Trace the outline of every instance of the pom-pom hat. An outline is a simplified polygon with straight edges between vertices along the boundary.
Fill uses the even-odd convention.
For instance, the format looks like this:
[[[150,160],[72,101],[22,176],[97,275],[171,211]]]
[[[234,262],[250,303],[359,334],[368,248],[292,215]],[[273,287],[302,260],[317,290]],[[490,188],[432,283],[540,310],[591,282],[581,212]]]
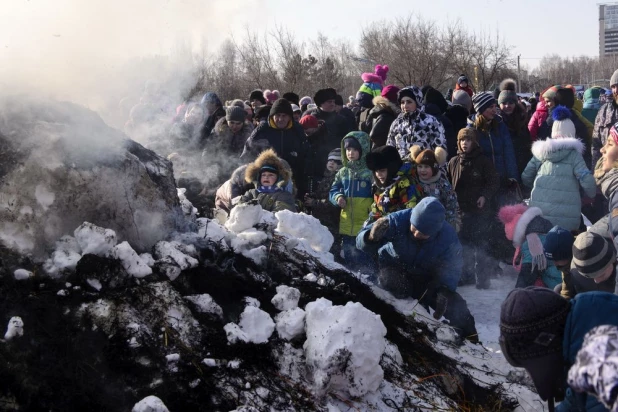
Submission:
[[[571,111],[567,107],[563,106],[557,106],[552,112],[552,117],[554,121],[552,127],[551,137],[555,138],[576,137],[576,131],[575,126],[571,119]]]

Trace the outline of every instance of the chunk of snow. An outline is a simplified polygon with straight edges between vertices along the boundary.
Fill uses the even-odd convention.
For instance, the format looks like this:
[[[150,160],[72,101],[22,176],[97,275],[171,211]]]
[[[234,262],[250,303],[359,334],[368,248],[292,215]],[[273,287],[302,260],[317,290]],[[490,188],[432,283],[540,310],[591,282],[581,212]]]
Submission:
[[[319,279],[318,278],[315,274],[311,273],[310,273],[305,276],[304,277],[303,279],[310,282],[315,282]]]
[[[62,289],[57,292],[58,297],[59,296],[63,296],[63,297],[68,295],[70,293],[67,290],[63,289]]]
[[[206,294],[201,294],[199,295],[193,295],[185,296],[184,298],[189,301],[195,304],[198,311],[204,313],[210,313],[222,318],[223,314],[222,308],[214,301],[210,295]]]
[[[233,360],[228,362],[227,367],[233,369],[237,369],[240,367],[241,361],[237,360]]]
[[[248,382],[246,382],[245,387],[245,389],[249,389],[251,388],[251,384]]]
[[[183,270],[195,267],[198,265],[199,261],[180,250],[184,246],[178,242],[159,241],[154,248],[154,254],[158,261],[169,257],[182,270]]]
[[[320,252],[328,252],[333,244],[334,240],[333,236],[327,228],[321,224],[319,220],[312,216],[302,213],[294,213],[288,210],[284,210],[275,213],[278,223],[276,230],[281,233],[287,234],[302,241],[306,241],[313,250]]]
[[[7,330],[4,336],[4,340],[10,340],[14,338],[23,336],[23,330],[24,324],[21,317],[15,316],[10,318],[7,326]]]
[[[215,220],[204,218],[197,218],[198,230],[198,235],[203,238],[207,238],[211,240],[216,243],[222,243],[220,242],[234,235],[229,231],[221,224]]]
[[[51,259],[54,266],[60,270],[74,270],[76,267],[78,262],[81,258],[81,255],[79,253],[72,251],[61,250],[57,250],[52,253]]]
[[[14,278],[17,280],[24,280],[29,278],[33,276],[33,272],[23,269],[18,269],[14,271]]]
[[[229,343],[235,343],[241,341],[251,343],[266,343],[272,334],[275,328],[275,324],[269,314],[254,306],[247,306],[240,317],[239,324],[229,323],[224,326]]]
[[[199,384],[202,381],[199,379],[200,378],[196,379],[190,382],[189,385],[190,388],[196,388]]]
[[[142,278],[148,275],[152,274],[152,269],[147,264],[132,248],[126,240],[110,249],[109,256],[120,261],[122,265],[129,275],[138,278]]]
[[[229,217],[225,224],[226,228],[234,233],[240,233],[255,226],[255,225],[260,222],[263,208],[259,205],[243,204],[239,204],[232,209]]]
[[[217,365],[217,363],[215,359],[209,358],[204,358],[202,362],[203,364],[209,367],[216,367]]]
[[[74,252],[81,255],[81,249],[77,241],[73,236],[65,235],[55,242],[55,250],[61,250]]]
[[[35,189],[35,197],[38,203],[45,211],[54,203],[55,199],[55,194],[48,189],[48,188],[41,184],[38,184]]]
[[[166,406],[160,398],[151,395],[141,400],[133,406],[132,412],[170,412]]]
[[[284,311],[278,314],[275,318],[277,331],[280,337],[287,340],[291,340],[303,334],[305,330],[305,311],[297,307],[296,308]]]
[[[307,366],[312,372],[315,390],[319,395],[333,389],[346,392],[355,397],[360,397],[370,392],[376,391],[383,379],[383,371],[379,364],[386,346],[386,329],[379,316],[368,310],[359,303],[349,302],[344,306],[333,306],[329,300],[321,298],[306,305],[306,331],[307,339],[304,345]]]
[[[283,311],[296,308],[301,295],[299,290],[295,288],[289,287],[285,285],[281,285],[276,287],[277,294],[272,298],[271,302],[278,310]]]
[[[139,255],[142,260],[147,266],[152,267],[154,266],[155,262],[154,258],[153,257],[150,253],[143,253]]]
[[[255,264],[261,265],[265,263],[267,256],[267,247],[263,245],[249,250],[241,250],[242,255],[252,260]]]
[[[91,286],[94,289],[98,291],[100,291],[102,287],[102,286],[99,280],[97,279],[95,279],[87,278],[86,281],[90,287]]]
[[[254,228],[250,228],[238,234],[236,239],[245,240],[248,244],[255,245],[259,245],[267,239],[268,235],[264,232],[258,230]],[[234,249],[234,242],[233,240],[232,245]]]
[[[91,253],[100,256],[104,256],[109,250],[115,246],[117,242],[116,233],[110,229],[105,229],[88,222],[85,222],[74,231],[75,238],[81,249],[83,254]]]
[[[168,354],[170,355],[166,355],[166,358],[167,362],[175,362],[179,361],[180,357],[180,355],[178,354]]]

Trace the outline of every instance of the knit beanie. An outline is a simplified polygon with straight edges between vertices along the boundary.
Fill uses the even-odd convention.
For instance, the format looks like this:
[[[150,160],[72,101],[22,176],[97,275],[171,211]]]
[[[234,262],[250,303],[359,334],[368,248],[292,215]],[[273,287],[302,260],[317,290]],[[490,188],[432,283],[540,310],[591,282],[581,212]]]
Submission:
[[[381,78],[382,82],[386,81],[387,75],[389,71],[389,66],[387,65],[376,65],[374,70],[375,74]]]
[[[288,93],[284,93],[282,97],[283,98],[287,100],[291,103],[297,105],[299,105],[299,98],[298,94],[291,92],[286,92]]]
[[[571,111],[564,106],[556,106],[552,112],[552,117],[554,121],[552,127],[551,138],[577,137],[575,126],[571,119]]]
[[[231,102],[230,106],[235,106],[240,107],[244,109],[245,103],[240,99],[235,99]]]
[[[545,99],[555,100],[557,91],[560,86],[550,86],[544,93],[543,91],[542,97]]]
[[[387,99],[391,102],[395,104],[397,104],[397,95],[400,89],[397,86],[393,85],[388,85],[382,89],[381,96]]]
[[[264,96],[268,104],[272,104],[280,98],[280,94],[278,90],[272,90],[274,91],[269,90],[265,90],[264,92]]]
[[[610,81],[610,89],[611,87],[612,86],[618,84],[618,70],[616,70],[612,75]]]
[[[276,114],[286,114],[290,116],[292,119],[293,115],[293,112],[292,107],[290,102],[285,99],[282,99],[282,98],[275,101],[271,109],[270,108],[270,112],[269,116],[273,116]]]
[[[360,143],[356,138],[352,137],[346,137],[344,140],[344,149],[352,148],[357,150],[362,157],[362,148]]]
[[[299,122],[303,128],[305,130],[319,127],[319,121],[315,116],[311,115],[304,115],[300,120]]]
[[[562,345],[566,322],[570,308],[570,303],[552,290],[545,288],[531,286],[526,288],[517,288],[511,291],[501,305],[500,322],[500,346],[505,357],[512,366],[525,367],[532,378],[540,397],[544,400],[554,397],[556,387],[565,384],[559,380],[564,379],[562,368]]]
[[[312,101],[311,97],[307,96],[305,96],[299,100],[299,106],[307,105],[311,103],[312,103]]]
[[[544,241],[544,251],[546,258],[556,261],[565,260],[572,260],[572,249],[574,241],[574,238],[571,232],[558,226],[554,226],[547,234]]]
[[[341,163],[342,158],[341,157],[341,150],[340,148],[336,148],[329,152],[328,157],[329,162],[331,160]]]
[[[515,80],[509,78],[504,80],[500,84],[500,93],[498,99],[498,104],[511,103],[517,103],[518,97],[516,91],[516,84]]]
[[[414,160],[417,165],[426,165],[432,168],[432,176],[436,176],[438,173],[441,166],[445,164],[447,156],[447,152],[441,147],[436,147],[435,151],[428,149],[421,151],[421,146],[415,145],[410,148],[410,152],[411,156]]]
[[[335,100],[336,98],[337,93],[335,89],[333,88],[327,88],[325,89],[321,89],[317,91],[313,99],[317,107],[321,107],[323,103],[324,103],[329,100]]]
[[[269,164],[265,164],[261,166],[260,171],[260,180],[261,178],[261,177],[264,172],[268,172],[273,173],[278,176],[279,175],[279,171],[277,167],[275,165]]]
[[[218,106],[222,106],[221,102],[219,98],[216,93],[212,92],[208,92],[206,93],[205,93],[201,100],[201,104],[212,103],[212,104],[216,104]]]
[[[442,93],[435,89],[431,87],[424,93],[424,104],[433,104],[438,107],[441,113],[445,113],[448,108],[448,104]]]
[[[226,109],[226,121],[232,121],[241,122],[241,123],[245,121],[247,114],[247,112],[242,108],[238,106],[231,106]],[[243,102],[243,106],[244,108],[244,104]]]
[[[614,247],[609,241],[598,234],[591,232],[583,232],[576,238],[572,248],[573,256],[573,263],[582,276],[589,278],[595,278],[601,275],[608,265],[613,264],[616,259],[616,253]]]
[[[359,91],[356,95],[356,100],[359,104],[360,107],[371,109],[374,105],[373,104],[373,100],[374,96],[370,94],[363,92]]]
[[[463,90],[455,90],[452,95],[452,103],[455,104],[460,105],[464,107],[470,112],[472,108],[472,102],[471,98],[469,94]]]
[[[261,102],[262,104],[266,104],[266,100],[265,99],[262,91],[258,89],[254,90],[250,93],[249,100],[251,102],[255,100],[257,100]]]
[[[475,129],[467,127],[463,127],[458,133],[457,137],[458,143],[458,147],[460,141],[468,139],[472,141],[479,147],[477,131]]]
[[[575,101],[575,95],[572,89],[567,87],[557,89],[555,99],[556,105],[561,105],[566,107],[570,109],[574,107]]]
[[[491,93],[487,92],[482,92],[472,95],[472,102],[475,110],[478,114],[482,114],[487,108],[496,103],[496,101],[494,97]]]
[[[459,76],[457,80],[457,85],[461,85],[462,82],[466,82],[468,85],[469,87],[470,83],[467,77],[468,76],[466,76],[462,74],[462,75]]]
[[[432,237],[436,235],[442,228],[445,220],[445,208],[437,198],[433,197],[424,197],[413,209],[410,218],[410,223],[419,231],[423,234]]]

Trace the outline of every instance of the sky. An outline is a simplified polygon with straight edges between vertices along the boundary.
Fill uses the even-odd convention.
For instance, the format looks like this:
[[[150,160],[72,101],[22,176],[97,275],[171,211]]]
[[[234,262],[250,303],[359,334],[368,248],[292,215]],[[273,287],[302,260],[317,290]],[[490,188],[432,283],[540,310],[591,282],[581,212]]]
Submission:
[[[522,65],[537,66],[539,57],[553,52],[563,56],[598,54],[598,8],[595,0],[469,0],[464,3],[454,0],[381,0],[377,6],[362,6],[358,0],[313,0],[309,2],[286,0],[129,0],[15,0],[4,2],[0,16],[0,90],[6,90],[23,83],[42,90],[71,84],[79,86],[89,78],[101,82],[113,80],[106,77],[106,71],[136,56],[168,53],[180,43],[190,44],[191,49],[214,51],[230,34],[241,39],[246,29],[262,32],[278,25],[286,27],[302,40],[314,39],[318,31],[331,38],[358,41],[362,29],[375,21],[388,20],[414,13],[443,25],[451,24],[459,19],[467,30],[499,32],[514,49],[514,55],[521,54]]]

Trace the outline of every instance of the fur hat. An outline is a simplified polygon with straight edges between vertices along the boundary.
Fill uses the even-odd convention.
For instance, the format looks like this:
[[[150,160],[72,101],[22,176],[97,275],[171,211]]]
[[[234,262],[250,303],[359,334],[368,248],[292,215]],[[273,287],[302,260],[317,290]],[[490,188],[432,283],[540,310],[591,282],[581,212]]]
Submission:
[[[498,103],[501,104],[510,102],[513,103],[517,103],[518,97],[516,91],[516,81],[510,78],[507,78],[500,83],[500,93],[498,99]]]
[[[492,105],[496,103],[496,100],[492,94],[488,92],[482,92],[472,95],[472,102],[475,110],[477,114],[481,114],[488,108]]]
[[[269,117],[274,115],[277,114],[286,114],[293,118],[293,110],[291,105],[290,102],[285,99],[280,99],[276,100],[273,104],[270,110]]]
[[[465,107],[468,111],[470,114],[472,107],[472,100],[469,94],[463,90],[455,90],[452,94],[452,103],[455,104]]]
[[[299,98],[298,94],[291,92],[286,92],[288,93],[284,93],[282,97],[283,98],[287,100],[291,103],[297,105],[299,105]]]
[[[573,264],[582,276],[593,279],[602,275],[607,266],[612,265],[616,260],[616,252],[613,244],[600,235],[593,232],[583,232],[577,236],[572,246],[573,260]]]
[[[397,102],[397,96],[400,89],[397,86],[393,85],[388,85],[382,89],[381,96],[387,99],[391,102],[396,104]]]
[[[321,107],[323,103],[324,103],[329,100],[335,100],[336,98],[337,93],[335,89],[333,88],[327,88],[325,89],[321,89],[317,91],[313,99],[317,107]]]
[[[244,104],[243,102],[243,107],[235,106],[236,105],[231,106],[226,109],[226,115],[225,117],[226,121],[234,121],[244,123],[245,119],[246,119],[247,113],[244,108]]]
[[[341,95],[337,94],[335,97],[335,104],[338,106],[343,106],[343,97]]]
[[[367,168],[373,172],[382,169],[387,169],[388,173],[387,178],[388,182],[395,177],[397,173],[403,165],[403,162],[396,148],[392,146],[386,145],[375,148],[367,155],[366,160]],[[374,181],[375,179],[375,173],[374,175]]]
[[[257,89],[255,90],[254,90],[250,93],[249,100],[251,102],[255,100],[257,100],[261,102],[262,104],[266,104],[266,99],[265,101],[264,95],[262,91],[258,89]]]
[[[511,240],[515,247],[520,247],[524,242],[526,235],[526,229],[529,223],[537,216],[542,216],[542,212],[540,208],[536,207],[529,207],[524,204],[517,204],[513,205],[507,205],[500,208],[498,215],[499,219],[505,226],[505,233],[508,240]]]
[[[311,97],[307,96],[305,96],[301,98],[299,102],[299,106],[307,105],[312,103],[312,101]]]
[[[410,216],[410,223],[419,231],[425,235],[432,237],[439,233],[443,226],[446,212],[444,207],[438,199],[434,197],[425,197],[414,207]]]
[[[286,186],[291,178],[291,172],[283,160],[277,156],[276,152],[271,148],[269,148],[260,153],[254,162],[248,165],[245,171],[245,182],[250,183],[259,184],[262,171],[263,168],[271,168],[276,171],[278,178],[277,186],[282,187]]]
[[[459,142],[463,140],[468,139],[472,141],[479,147],[477,131],[473,128],[467,127],[463,127],[458,133],[457,137],[458,145],[458,149],[459,147]]]
[[[538,287],[526,287],[512,290],[501,305],[500,320],[500,336],[499,340],[502,351],[509,363],[514,366],[526,368],[532,378],[540,397],[544,400],[555,397],[557,389],[563,386],[565,378],[563,368],[562,345],[566,322],[571,305],[568,301],[550,289]]]
[[[571,119],[571,111],[564,106],[556,106],[552,112],[552,117],[554,121],[552,127],[551,138],[558,138],[571,137],[575,138],[577,136],[575,127],[573,122]]]
[[[270,115],[271,107],[266,105],[263,105],[256,110],[254,116],[255,119],[262,120],[267,119]]]
[[[272,104],[280,98],[280,94],[278,90],[272,90],[274,91],[269,90],[265,90],[264,92],[264,96],[266,100],[267,103]]]
[[[447,152],[441,147],[436,147],[435,151],[428,149],[423,150],[419,145],[413,145],[410,149],[411,157],[417,165],[421,164],[426,165],[432,168],[432,175],[435,176],[438,174],[440,167],[446,163],[447,156]]]

